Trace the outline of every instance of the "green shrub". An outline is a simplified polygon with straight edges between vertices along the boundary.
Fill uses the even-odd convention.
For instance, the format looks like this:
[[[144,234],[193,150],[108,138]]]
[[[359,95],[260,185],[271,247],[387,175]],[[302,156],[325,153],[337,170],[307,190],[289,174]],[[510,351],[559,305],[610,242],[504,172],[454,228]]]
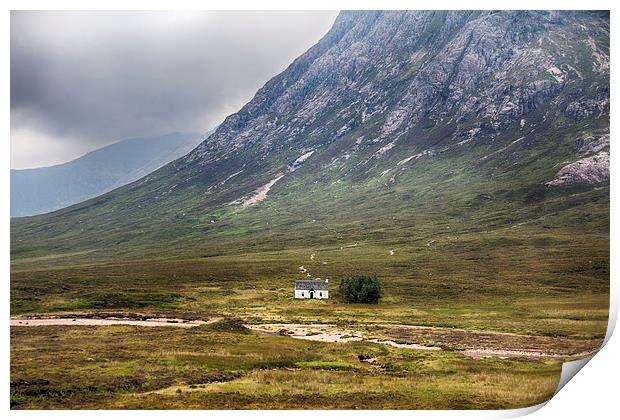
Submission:
[[[340,283],[339,290],[343,300],[346,303],[368,303],[377,304],[381,296],[381,288],[380,283],[376,275],[370,276],[358,275],[342,279]]]

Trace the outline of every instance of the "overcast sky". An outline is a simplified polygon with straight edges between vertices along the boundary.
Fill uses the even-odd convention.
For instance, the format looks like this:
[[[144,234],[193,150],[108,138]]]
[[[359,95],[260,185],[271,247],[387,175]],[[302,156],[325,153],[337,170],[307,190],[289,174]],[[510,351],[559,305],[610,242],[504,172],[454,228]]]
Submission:
[[[39,12],[11,12],[11,168],[39,167],[65,162],[97,148],[127,138],[154,136],[174,131],[203,132],[212,128],[251,99],[258,88],[321,38],[329,29],[338,12]]]

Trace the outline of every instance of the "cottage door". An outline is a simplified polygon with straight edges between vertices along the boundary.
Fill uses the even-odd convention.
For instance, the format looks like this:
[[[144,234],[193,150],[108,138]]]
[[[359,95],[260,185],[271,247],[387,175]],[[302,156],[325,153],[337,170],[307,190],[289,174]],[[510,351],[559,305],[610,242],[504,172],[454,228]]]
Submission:
[[[313,299],[314,297],[314,292],[315,294],[314,290],[310,290],[310,299]]]

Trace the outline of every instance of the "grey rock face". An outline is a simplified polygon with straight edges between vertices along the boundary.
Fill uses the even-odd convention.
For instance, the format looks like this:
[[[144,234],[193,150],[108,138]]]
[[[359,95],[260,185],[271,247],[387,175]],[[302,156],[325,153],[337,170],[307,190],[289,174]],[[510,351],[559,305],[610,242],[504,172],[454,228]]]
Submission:
[[[585,155],[598,152],[609,146],[610,142],[610,138],[609,134],[598,136],[589,136],[581,137],[575,140],[575,148],[578,153],[582,155]]]
[[[565,114],[570,117],[579,120],[586,119],[598,115],[609,115],[609,94],[608,92],[594,98],[583,98],[569,103],[565,110]]]
[[[240,111],[228,117],[215,132],[184,158],[174,163],[168,172],[175,175],[176,195],[186,188],[205,187],[213,204],[237,202],[282,174],[286,174],[277,184],[282,187],[292,177],[287,168],[305,151],[315,151],[303,165],[317,162],[340,179],[348,177],[390,176],[388,184],[395,184],[405,167],[392,172],[388,164],[396,154],[399,160],[430,149],[440,153],[457,147],[464,151],[513,131],[508,148],[503,145],[484,153],[482,161],[491,162],[509,153],[514,163],[529,154],[519,151],[536,143],[536,136],[526,136],[533,130],[545,131],[562,118],[564,126],[598,120],[594,125],[604,128],[609,116],[609,15],[603,12],[445,11],[364,11],[340,13],[329,33],[280,74],[268,81]],[[421,144],[405,155],[403,148],[412,146],[412,136],[436,128],[443,131],[431,144]],[[227,192],[224,181],[241,170],[245,181],[235,183],[235,191]],[[593,146],[591,153],[602,150]]]
[[[609,168],[609,154],[606,152],[601,152],[596,155],[579,160],[563,167],[557,174],[555,179],[547,183],[548,186],[554,187],[574,185],[580,184],[591,185],[597,184],[609,180],[610,173]]]
[[[597,76],[608,77],[608,49],[599,39],[608,34],[608,19],[604,16],[574,12],[528,12],[430,11],[390,12],[342,12],[329,33],[317,44],[259,90],[254,98],[236,114],[230,116],[212,136],[188,156],[188,162],[198,162],[202,165],[233,155],[238,151],[258,144],[262,159],[276,147],[283,148],[332,143],[363,126],[377,126],[375,137],[365,136],[366,144],[396,142],[424,120],[431,124],[457,125],[455,136],[461,136],[473,129],[488,133],[498,133],[541,107],[552,103],[568,117],[577,120],[607,116],[609,112],[609,90],[600,79],[586,80],[584,66]],[[588,55],[585,59],[576,55],[572,61],[566,63],[566,57],[573,54],[570,39],[581,35]],[[596,96],[581,94],[585,89],[596,90]],[[562,94],[572,88],[571,98]]]

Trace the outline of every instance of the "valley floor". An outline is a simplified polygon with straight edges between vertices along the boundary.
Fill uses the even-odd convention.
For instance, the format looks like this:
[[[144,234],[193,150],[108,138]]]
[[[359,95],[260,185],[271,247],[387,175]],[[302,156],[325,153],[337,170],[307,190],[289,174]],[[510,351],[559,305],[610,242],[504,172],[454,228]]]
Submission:
[[[401,325],[356,325],[352,326],[281,324],[244,325],[237,320],[225,318],[208,321],[104,319],[54,318],[39,319],[22,317],[11,319],[11,405],[13,409],[80,408],[271,408],[395,408],[418,409],[461,408],[515,408],[538,404],[551,397],[558,383],[562,361],[583,356],[597,350],[601,340],[584,340]],[[109,324],[134,321],[142,324]]]
[[[246,324],[242,326],[256,332],[273,335],[287,336],[292,338],[313,341],[333,343],[345,343],[355,341],[367,341],[402,349],[432,351],[455,351],[474,358],[497,357],[501,359],[511,358],[516,359],[576,359],[590,356],[597,351],[601,344],[600,339],[570,339],[497,332],[396,324],[358,324],[349,326],[326,324]],[[189,328],[221,322],[229,322],[225,319],[217,318],[206,320],[187,320],[175,318],[134,318],[112,317],[105,318],[53,317],[11,317],[11,327],[72,326],[106,326],[125,325],[145,327],[168,327]]]
[[[83,256],[57,256],[39,260],[14,258],[11,275],[11,400],[12,409],[80,408],[201,409],[229,408],[310,409],[334,408],[469,409],[515,408],[536,405],[552,397],[559,381],[562,362],[591,354],[599,348],[606,331],[609,305],[608,234],[572,235],[520,226],[507,232],[440,237],[399,243],[352,242],[351,246],[293,249],[230,255],[212,255],[90,262]],[[344,304],[338,296],[338,280],[348,275],[378,273],[384,293],[379,305]],[[293,282],[308,275],[330,279],[330,300],[294,300]]]

